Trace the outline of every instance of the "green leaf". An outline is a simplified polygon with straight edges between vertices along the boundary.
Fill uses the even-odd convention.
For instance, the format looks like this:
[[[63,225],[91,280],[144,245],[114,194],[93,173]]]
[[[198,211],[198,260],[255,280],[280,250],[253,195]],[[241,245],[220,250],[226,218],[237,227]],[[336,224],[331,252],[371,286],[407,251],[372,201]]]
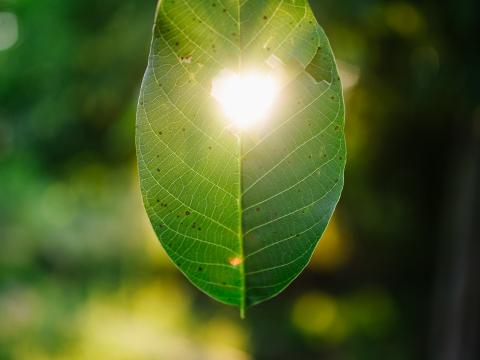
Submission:
[[[145,206],[153,227],[168,255],[193,284],[212,297],[224,303],[239,306],[242,312],[248,307],[275,296],[297,277],[307,264],[332,214],[341,194],[346,153],[344,137],[344,109],[341,85],[332,51],[323,30],[317,23],[307,0],[162,0],[158,5],[148,66],[141,89],[137,118],[137,152],[141,185]],[[240,132],[232,130],[225,115],[211,93],[213,79],[225,68],[238,73],[252,69],[265,72],[279,70],[286,80],[269,116],[262,126]]]

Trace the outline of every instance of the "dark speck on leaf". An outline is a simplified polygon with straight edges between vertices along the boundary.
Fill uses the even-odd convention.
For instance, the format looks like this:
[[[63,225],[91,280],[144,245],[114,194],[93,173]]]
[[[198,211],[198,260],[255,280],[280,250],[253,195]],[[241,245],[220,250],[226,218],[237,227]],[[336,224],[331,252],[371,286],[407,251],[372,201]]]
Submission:
[[[202,267],[198,267],[198,271],[201,271],[199,272],[203,271],[203,268]]]
[[[186,210],[188,211],[185,211],[185,215],[187,216],[191,214],[190,211]]]
[[[266,20],[269,18],[265,15],[264,17],[263,15],[263,19]]]
[[[258,212],[260,212],[261,209],[257,207],[256,210]]]

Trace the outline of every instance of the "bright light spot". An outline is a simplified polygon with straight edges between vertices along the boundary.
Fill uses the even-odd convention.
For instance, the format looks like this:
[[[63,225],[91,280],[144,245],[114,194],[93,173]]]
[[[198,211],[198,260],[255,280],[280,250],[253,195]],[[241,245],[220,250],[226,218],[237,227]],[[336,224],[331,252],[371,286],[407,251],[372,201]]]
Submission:
[[[224,69],[213,81],[211,95],[221,104],[226,115],[237,129],[244,130],[251,127],[267,117],[269,111],[279,91],[279,85],[271,75],[253,72],[238,74]]]
[[[356,86],[360,78],[361,73],[360,72],[360,68],[357,66],[337,59],[337,64],[339,72],[339,75],[341,79],[343,89],[346,91]]]
[[[17,18],[15,14],[10,12],[0,12],[0,51],[9,49],[11,47],[17,42],[18,38],[18,25]]]

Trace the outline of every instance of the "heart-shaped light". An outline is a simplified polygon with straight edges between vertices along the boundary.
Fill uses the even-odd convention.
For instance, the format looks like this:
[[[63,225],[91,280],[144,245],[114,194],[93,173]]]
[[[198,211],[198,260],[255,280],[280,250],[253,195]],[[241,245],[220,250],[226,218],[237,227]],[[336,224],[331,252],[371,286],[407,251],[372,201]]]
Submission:
[[[211,95],[219,102],[223,109],[225,114],[232,123],[234,127],[240,130],[245,130],[257,124],[268,116],[269,111],[279,91],[279,85],[271,75],[257,72],[250,72],[238,74],[228,70],[223,70],[213,81]]]

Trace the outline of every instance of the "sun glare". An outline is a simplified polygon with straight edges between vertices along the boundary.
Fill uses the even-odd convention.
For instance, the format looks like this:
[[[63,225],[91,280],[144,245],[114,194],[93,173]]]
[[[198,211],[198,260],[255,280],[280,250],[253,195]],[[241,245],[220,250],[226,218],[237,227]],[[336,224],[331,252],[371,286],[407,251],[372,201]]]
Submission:
[[[241,130],[245,130],[254,126],[267,117],[269,111],[279,91],[279,85],[271,75],[255,72],[251,72],[239,74],[224,69],[213,81],[211,94],[221,105],[226,115],[233,124],[233,126]]]

